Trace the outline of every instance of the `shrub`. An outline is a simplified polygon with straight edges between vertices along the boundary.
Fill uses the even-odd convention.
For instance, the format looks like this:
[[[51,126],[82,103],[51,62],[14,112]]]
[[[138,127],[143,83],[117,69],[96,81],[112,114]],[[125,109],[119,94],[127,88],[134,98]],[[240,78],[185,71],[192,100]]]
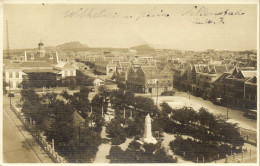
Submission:
[[[175,91],[165,91],[160,94],[163,96],[174,96],[175,95]]]

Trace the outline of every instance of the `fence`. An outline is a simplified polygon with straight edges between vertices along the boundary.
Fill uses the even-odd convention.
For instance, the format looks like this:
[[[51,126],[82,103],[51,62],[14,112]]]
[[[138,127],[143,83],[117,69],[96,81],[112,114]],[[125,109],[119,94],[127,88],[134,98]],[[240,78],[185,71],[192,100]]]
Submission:
[[[257,133],[254,131],[243,128],[239,128],[239,130],[241,134],[241,135],[245,141],[245,142],[256,146],[257,144]]]
[[[15,107],[12,103],[10,109],[16,114],[16,115],[20,120],[28,131],[30,132],[33,137],[39,144],[46,153],[57,163],[66,163],[66,160],[62,157],[56,152],[55,152],[54,148],[54,144],[52,145],[46,141],[46,139],[38,132],[32,132],[33,127],[34,123],[30,118],[29,122],[23,115],[20,108]]]
[[[251,149],[249,150],[242,150],[242,152],[238,154],[234,153],[231,155],[225,155],[227,156],[223,159],[213,161],[212,163],[241,163],[245,162],[248,163],[252,163],[256,162],[257,156],[257,152],[255,152],[251,151]]]

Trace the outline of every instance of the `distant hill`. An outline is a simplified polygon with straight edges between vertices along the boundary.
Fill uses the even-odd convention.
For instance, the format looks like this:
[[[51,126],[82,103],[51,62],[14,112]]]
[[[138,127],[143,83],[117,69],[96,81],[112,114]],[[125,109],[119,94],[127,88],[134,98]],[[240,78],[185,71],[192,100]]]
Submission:
[[[141,50],[145,50],[154,49],[148,45],[144,44],[146,45],[141,45],[132,47],[129,49]]]
[[[88,46],[86,45],[84,45],[77,41],[73,41],[75,42],[71,42],[65,43],[61,45],[56,46],[57,51],[58,50],[67,51],[69,50],[70,51],[83,51],[88,49]]]

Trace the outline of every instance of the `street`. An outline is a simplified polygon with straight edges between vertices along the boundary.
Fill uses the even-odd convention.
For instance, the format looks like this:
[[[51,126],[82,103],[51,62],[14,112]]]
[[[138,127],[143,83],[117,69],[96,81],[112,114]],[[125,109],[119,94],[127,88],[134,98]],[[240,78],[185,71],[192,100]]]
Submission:
[[[22,123],[21,122],[12,111],[9,106],[9,99],[10,98],[4,97],[3,104],[4,108],[3,115],[3,162],[8,163],[53,163],[53,162],[49,157],[36,142],[33,138],[30,133],[25,130]]]
[[[166,102],[173,108],[180,108],[184,106],[191,107],[192,107],[196,110],[197,110],[202,107],[203,107],[209,110],[209,112],[213,113],[215,115],[221,115],[225,117],[226,117],[227,113],[227,108],[222,106],[219,106],[214,104],[210,101],[206,100],[203,100],[202,98],[190,95],[190,99],[189,100],[189,95],[187,93],[181,92],[182,93],[177,92],[174,96],[158,96],[158,104],[161,104],[162,102]],[[246,117],[243,116],[243,112],[242,112],[238,110],[234,110],[230,108],[228,108],[228,122],[237,123],[238,123],[238,127],[254,131],[255,133],[257,130],[257,120],[250,119]],[[157,97],[155,95],[152,97],[156,104],[156,101]],[[151,96],[146,96],[148,97],[152,96],[150,95]]]

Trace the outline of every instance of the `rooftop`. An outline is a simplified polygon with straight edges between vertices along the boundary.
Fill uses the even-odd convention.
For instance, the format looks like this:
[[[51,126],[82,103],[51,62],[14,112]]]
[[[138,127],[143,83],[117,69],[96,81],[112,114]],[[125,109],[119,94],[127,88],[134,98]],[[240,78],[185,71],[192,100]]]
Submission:
[[[41,61],[30,61],[32,62],[26,61],[28,62],[21,62],[19,66],[22,67],[53,67],[50,63]]]

